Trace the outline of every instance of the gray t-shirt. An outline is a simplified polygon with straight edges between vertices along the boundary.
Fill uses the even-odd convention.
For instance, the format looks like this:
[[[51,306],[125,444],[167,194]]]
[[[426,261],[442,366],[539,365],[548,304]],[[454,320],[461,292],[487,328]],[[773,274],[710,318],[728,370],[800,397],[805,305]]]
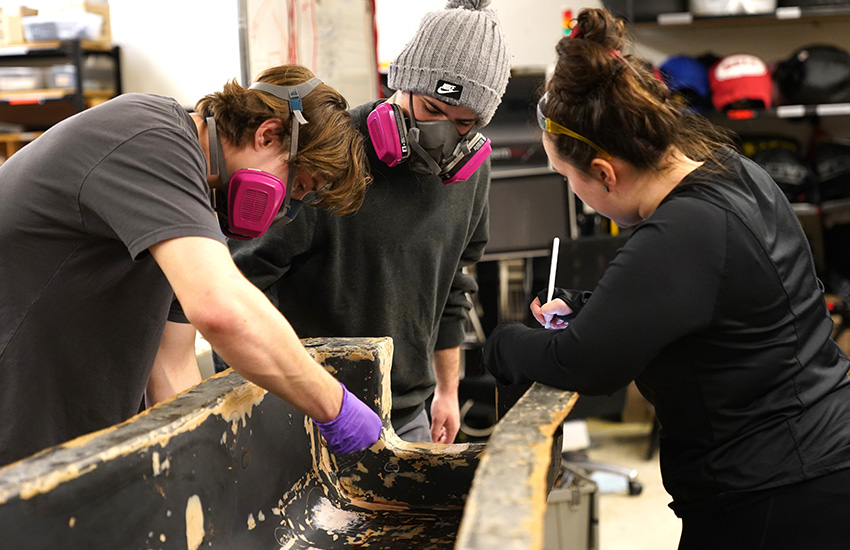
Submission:
[[[0,419],[0,466],[44,448],[127,419],[138,411],[173,296],[172,288],[146,249],[157,242],[181,236],[202,236],[225,242],[209,200],[206,164],[193,120],[174,99],[130,93],[64,120],[0,166]]]

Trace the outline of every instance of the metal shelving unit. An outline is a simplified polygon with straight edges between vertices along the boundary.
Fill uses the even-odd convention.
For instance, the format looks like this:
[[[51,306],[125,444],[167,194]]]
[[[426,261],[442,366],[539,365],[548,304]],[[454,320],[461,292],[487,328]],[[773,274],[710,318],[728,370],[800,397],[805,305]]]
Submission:
[[[816,22],[823,20],[833,21],[842,19],[850,21],[850,5],[794,6],[778,7],[772,12],[756,14],[743,14],[716,16],[712,15],[698,15],[688,12],[661,13],[656,16],[654,20],[635,20],[633,16],[629,17],[629,10],[633,14],[632,2],[627,2],[626,15],[635,27],[670,26],[680,26],[703,27],[739,25],[773,25],[780,23]]]
[[[0,66],[44,66],[63,63],[73,65],[74,82],[73,86],[57,87],[43,87],[28,90],[0,91],[0,122],[22,126],[25,131],[0,134],[0,143],[4,144],[7,158],[46,129],[65,118],[83,110],[94,106],[122,93],[120,51],[118,46],[97,42],[78,40],[43,42],[4,46],[0,46]],[[85,60],[92,56],[105,56],[111,60],[112,76],[108,86],[102,89],[88,89],[85,85]]]
[[[778,7],[770,13],[715,16],[696,15],[688,12],[676,13],[660,13],[651,19],[635,20],[634,0],[628,0],[625,6],[626,16],[636,30],[658,36],[684,37],[699,33],[704,37],[708,32],[729,36],[729,32],[721,33],[721,29],[733,29],[737,32],[746,33],[751,30],[753,40],[764,35],[767,29],[781,28],[784,33],[804,25],[811,29],[824,28],[835,23],[844,24],[850,23],[850,4]],[[780,129],[793,129],[797,135],[802,124],[813,128],[820,125],[839,127],[843,137],[846,133],[843,117],[850,117],[850,103],[834,103],[830,104],[792,105],[779,105],[769,109],[735,109],[722,112],[707,110],[700,112],[717,125],[727,127],[739,133],[776,132]],[[835,226],[850,223],[850,199],[837,199],[812,204],[806,203],[792,205],[809,239],[818,269],[825,269],[827,262],[824,249],[824,232]]]

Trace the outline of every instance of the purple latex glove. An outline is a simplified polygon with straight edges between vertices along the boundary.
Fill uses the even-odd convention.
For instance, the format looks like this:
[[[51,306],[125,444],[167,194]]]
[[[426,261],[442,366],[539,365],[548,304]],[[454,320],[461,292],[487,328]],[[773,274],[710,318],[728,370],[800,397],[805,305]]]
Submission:
[[[365,449],[375,443],[380,436],[382,428],[382,422],[379,416],[354,395],[350,393],[344,385],[340,383],[343,389],[343,397],[341,409],[337,418],[325,423],[315,422],[326,441],[330,450],[338,454],[348,454]]]

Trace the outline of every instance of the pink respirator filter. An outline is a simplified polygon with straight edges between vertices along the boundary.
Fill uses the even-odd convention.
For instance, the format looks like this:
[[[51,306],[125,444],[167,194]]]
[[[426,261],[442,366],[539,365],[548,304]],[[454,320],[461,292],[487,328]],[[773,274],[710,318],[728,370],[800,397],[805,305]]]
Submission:
[[[472,154],[468,158],[468,160],[456,169],[448,171],[450,172],[443,176],[443,184],[449,184],[458,183],[467,180],[480,166],[485,161],[492,151],[491,141],[480,134],[477,134],[472,150]]]
[[[375,148],[378,158],[390,167],[395,166],[408,155],[406,149],[401,141],[402,135],[398,128],[399,122],[391,105],[384,103],[370,113],[367,118],[367,126],[371,140]]]
[[[283,181],[268,172],[251,169],[239,169],[231,176],[228,188],[228,222],[232,231],[245,238],[256,238],[263,234],[269,227],[278,213],[286,195],[286,187]]]

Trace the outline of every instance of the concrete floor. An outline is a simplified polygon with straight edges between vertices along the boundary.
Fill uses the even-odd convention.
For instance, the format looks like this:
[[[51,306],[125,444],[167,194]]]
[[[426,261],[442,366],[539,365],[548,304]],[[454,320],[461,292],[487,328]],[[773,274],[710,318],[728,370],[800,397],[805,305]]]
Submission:
[[[589,459],[636,469],[643,488],[641,495],[630,496],[625,492],[599,494],[599,550],[664,550],[677,548],[682,523],[667,506],[671,499],[662,486],[657,451],[651,459],[647,460],[646,456],[649,444],[650,423],[629,423],[611,422],[591,419],[586,422],[590,442],[588,454]]]

